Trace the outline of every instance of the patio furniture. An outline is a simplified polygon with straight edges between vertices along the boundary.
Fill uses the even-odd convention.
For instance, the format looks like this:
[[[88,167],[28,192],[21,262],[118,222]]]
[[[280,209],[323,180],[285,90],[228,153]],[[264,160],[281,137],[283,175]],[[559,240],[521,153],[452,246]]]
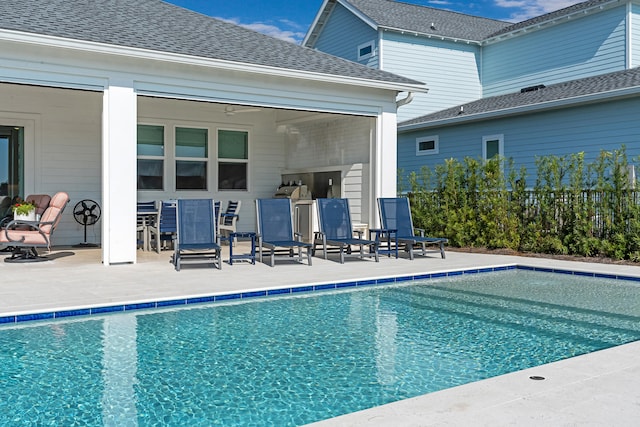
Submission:
[[[229,264],[232,266],[234,261],[246,260],[250,262],[255,265],[256,255],[255,257],[256,241],[257,237],[256,233],[252,232],[232,232],[229,236]],[[240,240],[244,240],[250,242],[250,253],[234,253],[234,246],[235,242]]]
[[[344,263],[345,257],[356,257],[360,258],[373,257],[377,263],[379,260],[378,248],[379,242],[375,240],[362,239],[362,231],[354,231],[351,221],[348,199],[343,198],[320,198],[316,200],[318,212],[319,226],[320,230],[314,239],[314,252],[318,244],[321,244],[323,248],[324,258],[327,259],[328,246],[336,246],[339,248],[340,260],[340,264]],[[352,246],[360,247],[357,252],[352,252]],[[367,253],[365,247],[369,248]]]
[[[425,230],[413,227],[412,218],[409,199],[405,197],[397,198],[378,198],[378,204],[381,223],[383,229],[388,229],[397,230],[396,237],[398,244],[404,244],[411,260],[414,260],[414,247],[418,246],[421,250],[420,254],[424,256],[428,253],[439,252],[444,260],[445,256],[444,245],[448,243],[448,239],[441,237],[433,237],[425,236]],[[426,251],[426,245],[436,245],[440,250],[432,251]],[[419,235],[414,234],[417,230]]]
[[[395,255],[396,260],[398,257],[398,250],[397,229],[389,229],[378,228],[374,229],[368,229],[369,239],[378,241],[380,245],[379,248],[379,254],[386,254],[389,258],[391,255]],[[386,245],[382,244],[386,243]]]
[[[312,265],[311,253],[312,249],[312,245],[302,241],[302,235],[298,233],[294,233],[291,200],[284,198],[279,199],[256,199],[259,259],[262,263],[263,257],[262,251],[263,247],[269,250],[270,266],[274,267],[276,258],[280,259],[293,260],[302,263],[304,259],[301,251],[306,248],[306,257],[308,265]],[[276,249],[280,252],[284,250],[286,254],[276,256]]]
[[[159,213],[156,201],[137,202],[136,231],[138,235],[137,241],[139,246],[146,251],[150,250],[151,233],[154,232],[152,228],[157,221]]]
[[[165,200],[160,202],[160,207],[157,220],[147,225],[149,242],[149,247],[154,246],[158,254],[160,254],[162,249],[170,247],[173,250],[173,243],[175,239],[177,228],[176,218],[177,200]]]
[[[51,200],[51,196],[44,194],[35,194],[33,195],[28,195],[25,199],[25,201],[34,204],[36,207],[35,213],[36,217],[41,216],[48,207]],[[6,216],[0,218],[0,228],[4,228],[12,219],[13,221],[14,216],[11,210],[11,206],[15,200],[13,200],[6,198],[7,201],[8,199],[11,203],[7,205]]]
[[[220,232],[222,239],[227,240],[229,239],[229,234],[237,231],[236,224],[239,218],[239,212],[241,204],[241,201],[236,201],[230,200],[227,204],[225,211],[219,215],[219,226]]]
[[[180,271],[183,262],[211,263],[218,269],[222,269],[221,256],[221,249],[217,232],[217,225],[215,221],[215,208],[213,199],[177,199],[177,228],[173,261],[176,270]]]
[[[0,244],[3,244],[14,247],[12,255],[4,260],[6,262],[31,262],[46,261],[48,258],[39,256],[36,248],[45,247],[49,252],[51,249],[51,238],[60,221],[63,212],[69,201],[69,197],[67,193],[63,192],[58,192],[51,199],[48,207],[42,214],[38,221],[34,221],[12,220],[7,224],[5,229],[0,230]]]

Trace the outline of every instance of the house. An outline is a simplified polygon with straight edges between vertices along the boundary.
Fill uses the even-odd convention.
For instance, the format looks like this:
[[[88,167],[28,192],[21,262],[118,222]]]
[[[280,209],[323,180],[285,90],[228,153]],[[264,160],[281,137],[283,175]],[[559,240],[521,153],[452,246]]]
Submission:
[[[640,4],[632,0],[590,0],[515,24],[485,20],[461,14],[385,0],[337,0],[325,2],[305,40],[306,46],[328,46],[339,23],[349,19],[359,21],[376,35],[375,62],[369,57],[369,65],[426,82],[430,91],[399,110],[398,167],[406,175],[425,166],[433,167],[448,158],[486,158],[498,154],[514,160],[516,165],[526,167],[530,176],[535,176],[535,158],[542,154],[565,155],[582,151],[589,162],[603,150],[617,149],[625,144],[629,158],[640,156],[640,126],[635,118],[640,112],[637,75],[640,62]],[[356,51],[355,42],[346,49]],[[322,48],[325,52],[339,53],[329,48]],[[354,37],[358,38],[361,32],[354,29]]]
[[[440,9],[387,0],[325,0],[303,41],[303,45],[378,69],[397,73],[426,83],[429,89],[427,94],[415,93],[411,103],[400,108],[398,112],[398,120],[402,121],[433,112],[464,102],[475,100],[483,96],[482,78],[482,40],[512,24],[506,22],[467,15]]]
[[[67,191],[72,200],[54,239],[59,246],[81,242],[84,228],[70,214],[75,204],[84,198],[99,202],[102,211],[101,228],[89,229],[89,239],[102,243],[102,260],[105,265],[136,262],[136,201],[197,197],[244,201],[239,230],[255,230],[254,198],[272,197],[285,177],[337,172],[341,194],[353,199],[358,222],[375,222],[375,197],[395,194],[396,164],[382,159],[396,159],[396,99],[401,92],[423,93],[426,89],[421,82],[276,39],[157,0],[122,1],[118,0],[5,0],[0,3],[0,150],[0,182],[0,197]]]

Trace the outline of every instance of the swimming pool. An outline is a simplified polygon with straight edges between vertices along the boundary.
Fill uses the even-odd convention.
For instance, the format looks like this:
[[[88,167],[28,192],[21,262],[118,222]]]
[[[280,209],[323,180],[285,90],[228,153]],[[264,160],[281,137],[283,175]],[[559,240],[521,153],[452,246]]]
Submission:
[[[0,327],[0,393],[0,424],[21,425],[299,425],[640,339],[640,284],[632,282],[514,270],[502,272],[440,278],[416,283],[354,289],[207,305]]]

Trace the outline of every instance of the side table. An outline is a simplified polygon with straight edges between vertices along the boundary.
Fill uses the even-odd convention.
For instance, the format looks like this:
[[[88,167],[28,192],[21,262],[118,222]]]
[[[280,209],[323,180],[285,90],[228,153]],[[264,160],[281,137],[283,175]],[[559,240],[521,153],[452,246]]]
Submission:
[[[381,254],[386,254],[390,257],[394,253],[397,260],[398,256],[398,252],[397,229],[369,229],[369,240],[374,240],[380,243],[378,251]],[[383,244],[386,240],[387,245],[386,249],[383,248]]]
[[[255,265],[256,255],[255,256],[256,248],[256,232],[231,232],[229,235],[229,264],[232,265],[234,260],[238,261],[241,260],[248,260]],[[250,253],[234,254],[234,240],[245,240],[250,241],[251,249]]]

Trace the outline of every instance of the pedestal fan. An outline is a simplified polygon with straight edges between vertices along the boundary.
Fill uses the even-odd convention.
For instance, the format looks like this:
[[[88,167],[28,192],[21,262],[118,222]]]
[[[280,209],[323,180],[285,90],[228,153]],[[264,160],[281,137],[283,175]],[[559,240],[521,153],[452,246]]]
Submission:
[[[89,199],[84,199],[76,204],[73,210],[73,214],[75,221],[84,226],[84,242],[74,245],[74,247],[98,247],[98,244],[87,242],[87,227],[96,224],[101,215],[101,211],[97,202]]]

